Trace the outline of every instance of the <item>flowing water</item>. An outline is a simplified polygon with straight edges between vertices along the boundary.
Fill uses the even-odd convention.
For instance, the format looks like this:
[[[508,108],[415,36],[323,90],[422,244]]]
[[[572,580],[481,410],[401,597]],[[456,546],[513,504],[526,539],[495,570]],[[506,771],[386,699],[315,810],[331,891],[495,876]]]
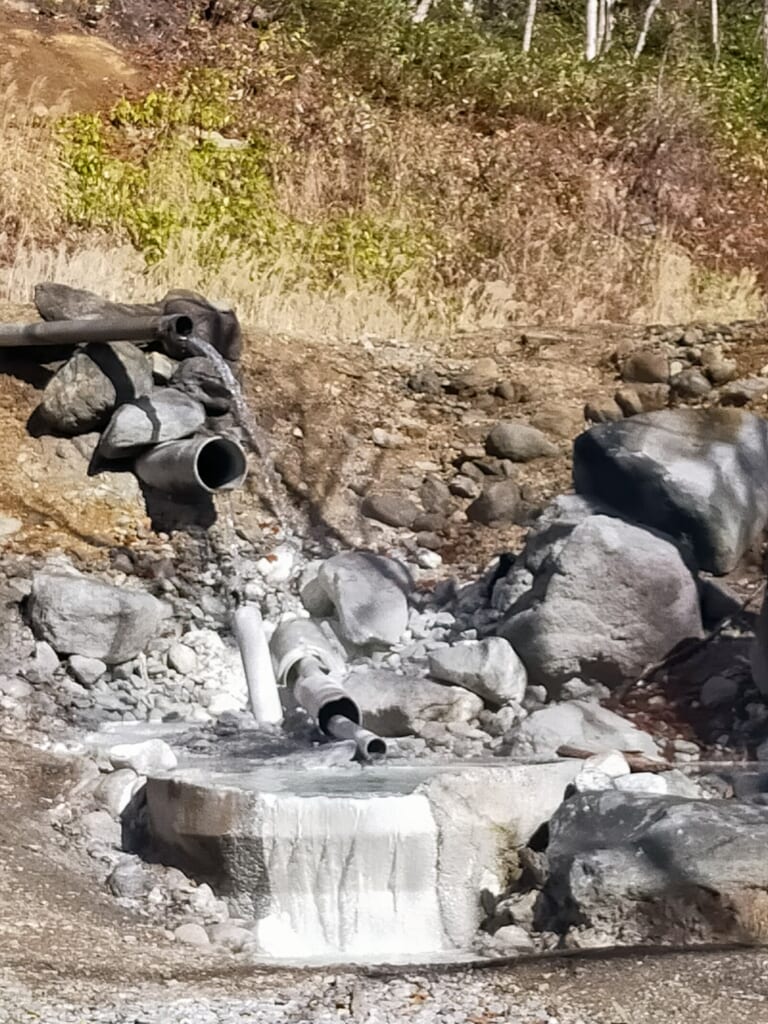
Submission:
[[[219,352],[208,342],[192,335],[188,340],[189,346],[199,354],[209,359],[216,369],[224,385],[231,395],[236,419],[244,433],[248,444],[261,461],[262,476],[268,498],[274,512],[279,518],[284,527],[292,526],[293,522],[293,511],[290,506],[283,485],[275,468],[271,453],[270,441],[264,430],[260,427],[248,406],[241,389],[229,365]],[[230,515],[232,506],[230,501]]]

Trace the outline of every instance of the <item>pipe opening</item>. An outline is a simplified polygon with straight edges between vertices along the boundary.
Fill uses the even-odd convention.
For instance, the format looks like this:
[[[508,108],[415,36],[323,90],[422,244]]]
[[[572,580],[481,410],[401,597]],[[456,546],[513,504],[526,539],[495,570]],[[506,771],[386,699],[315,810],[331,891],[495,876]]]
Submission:
[[[186,315],[181,314],[175,317],[173,325],[177,335],[185,338],[192,334],[194,327],[194,322],[192,318]]]
[[[331,718],[337,715],[344,717],[357,725],[361,725],[361,718],[359,709],[354,701],[347,697],[342,697],[338,699],[330,701],[322,706],[318,711],[317,724],[322,732],[328,734],[328,726]]]
[[[195,468],[200,484],[210,491],[233,489],[241,484],[247,470],[247,462],[243,451],[237,444],[225,438],[211,438],[200,447],[196,457]]]
[[[365,754],[368,758],[373,759],[383,758],[387,753],[387,745],[384,739],[377,737],[372,737],[367,743],[365,747]]]

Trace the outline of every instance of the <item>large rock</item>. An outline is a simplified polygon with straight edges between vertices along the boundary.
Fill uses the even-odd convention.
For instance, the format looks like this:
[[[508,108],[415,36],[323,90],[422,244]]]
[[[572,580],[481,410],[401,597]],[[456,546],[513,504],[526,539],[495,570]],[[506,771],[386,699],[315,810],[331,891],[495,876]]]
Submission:
[[[483,703],[479,696],[462,687],[448,686],[418,677],[397,675],[395,672],[365,668],[351,672],[344,681],[346,687],[361,709],[365,726],[380,735],[393,737],[413,734],[421,722],[467,722],[477,717],[483,709]]]
[[[486,448],[490,455],[507,458],[515,462],[527,462],[542,457],[550,457],[557,454],[557,448],[540,430],[528,424],[516,421],[503,421],[496,424],[487,437]]]
[[[73,575],[39,573],[34,577],[30,599],[30,620],[36,635],[48,641],[59,654],[77,654],[100,659],[108,665],[119,664],[135,657],[142,651],[156,632],[160,621],[167,614],[164,605],[147,593],[117,587],[81,576]]]
[[[578,700],[550,705],[529,715],[509,736],[512,754],[522,756],[555,754],[559,746],[568,745],[593,753],[617,750],[624,751],[638,751],[651,757],[658,757],[658,750],[652,737],[638,729],[630,722],[596,703]]]
[[[436,649],[429,654],[429,673],[436,679],[463,687],[475,693],[488,703],[496,707],[512,702],[520,702],[523,698],[527,682],[527,674],[524,665],[517,654],[507,641],[499,637],[493,637],[478,641],[464,641],[449,647]]]
[[[466,515],[469,521],[496,528],[516,523],[521,520],[524,510],[519,486],[512,479],[488,479],[483,482],[482,492],[467,508]]]
[[[46,423],[59,432],[72,435],[86,432],[103,426],[115,406],[148,394],[153,386],[151,363],[141,350],[130,342],[106,344],[90,344],[75,352],[48,382],[43,393],[40,412]]]
[[[556,695],[564,682],[573,677],[614,687],[640,674],[646,666],[666,656],[680,641],[700,635],[702,629],[696,584],[674,544],[646,530],[604,515],[589,516],[570,529],[564,526],[556,547],[537,569],[531,589],[515,603],[497,631],[511,642],[525,664],[531,682],[545,686],[551,695]]]
[[[211,415],[221,415],[230,411],[231,403],[230,393],[219,372],[211,360],[204,357],[193,357],[184,360],[178,364],[171,379],[174,387],[200,402]]]
[[[106,458],[125,458],[139,453],[150,445],[191,436],[204,425],[206,418],[205,408],[190,396],[174,389],[161,389],[147,396],[122,405],[116,410],[102,436],[98,452]]]
[[[678,409],[640,415],[624,422],[599,424],[577,438],[574,447],[574,483],[578,493],[604,501],[634,521],[659,529],[690,548],[700,568],[718,575],[730,572],[768,524],[768,423],[758,416],[736,409]]]
[[[317,576],[318,585],[323,588],[334,606],[343,637],[355,646],[387,646],[397,642],[406,628],[408,620],[408,603],[407,596],[412,584],[407,570],[394,560],[367,552],[347,552],[332,557],[323,564]]]
[[[550,914],[554,911],[562,930],[573,924],[602,931],[618,942],[685,942],[741,939],[765,941],[768,936],[768,858],[764,857],[768,836],[768,808],[731,801],[703,801],[606,791],[579,795],[565,802],[550,821],[549,878],[546,894]]]

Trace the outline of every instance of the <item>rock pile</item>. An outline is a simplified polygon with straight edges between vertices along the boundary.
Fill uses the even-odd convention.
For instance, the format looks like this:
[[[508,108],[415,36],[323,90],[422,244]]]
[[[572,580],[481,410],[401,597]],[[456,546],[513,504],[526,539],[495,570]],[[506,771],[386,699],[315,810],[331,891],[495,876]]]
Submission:
[[[237,360],[241,347],[240,327],[233,312],[215,306],[198,294],[182,291],[169,292],[162,301],[151,306],[111,303],[91,293],[54,284],[42,284],[35,289],[35,303],[44,320],[117,320],[124,324],[137,317],[183,315],[193,318],[194,332],[187,338],[165,333],[145,351],[130,342],[92,343],[81,345],[55,371],[45,387],[37,414],[41,431],[89,440],[92,469],[129,463],[158,446],[193,437],[211,438],[238,432],[232,415],[232,396],[222,377],[222,365],[229,374],[225,360]],[[166,475],[144,471],[140,460],[138,474],[156,486]],[[242,470],[233,477],[242,480],[244,466]]]
[[[489,525],[533,522],[520,552],[503,554],[473,583],[435,582],[431,563],[404,544],[381,551],[345,551],[314,559],[291,537],[262,559],[244,537],[193,553],[181,538],[143,553],[116,552],[111,570],[87,575],[62,558],[23,564],[9,556],[1,561],[0,596],[7,613],[0,625],[6,660],[0,683],[0,712],[16,724],[49,732],[70,725],[165,728],[147,741],[125,738],[91,755],[91,776],[69,805],[52,810],[52,823],[84,843],[108,869],[109,890],[133,907],[151,908],[179,941],[257,953],[252,922],[228,908],[219,890],[130,856],[132,829],[142,829],[145,780],[173,772],[188,754],[214,757],[224,738],[242,752],[311,770],[306,760],[352,773],[350,744],[327,745],[286,693],[286,735],[257,729],[248,711],[244,672],[231,631],[234,562],[242,599],[258,603],[269,630],[289,618],[310,617],[336,651],[347,689],[361,708],[366,726],[392,739],[395,764],[445,765],[458,759],[575,761],[567,794],[547,827],[514,838],[514,884],[483,893],[485,923],[477,947],[492,954],[557,946],[761,935],[768,879],[757,857],[765,828],[763,773],[696,767],[703,753],[715,760],[738,743],[738,753],[765,755],[768,735],[768,610],[759,615],[756,639],[720,627],[740,606],[710,576],[730,573],[760,540],[768,522],[768,431],[762,418],[727,399],[735,385],[726,339],[686,334],[683,340],[657,335],[647,349],[624,353],[620,365],[625,387],[573,445],[575,494],[556,498],[536,514],[515,477],[516,466],[562,453],[555,428],[505,418],[445,481],[430,471],[417,481],[416,500],[368,494],[362,510],[385,524],[415,532],[421,546],[458,517]],[[135,349],[111,347],[108,356],[82,349],[54,377],[42,403],[61,431],[101,429],[100,453],[129,456],[178,429],[191,434],[226,412],[227,397],[210,366],[182,351],[152,359]],[[686,710],[709,719],[708,740],[674,716],[672,692],[636,687],[636,703],[624,699],[628,689],[678,657],[687,668]],[[507,401],[493,365],[478,365],[447,381],[424,374],[410,386]],[[123,402],[103,359],[119,364],[131,388],[151,391]],[[231,356],[237,347],[214,316],[209,325],[218,351]],[[714,624],[718,643],[702,643]],[[666,407],[685,399],[701,408]],[[76,386],[80,406],[65,397]]]

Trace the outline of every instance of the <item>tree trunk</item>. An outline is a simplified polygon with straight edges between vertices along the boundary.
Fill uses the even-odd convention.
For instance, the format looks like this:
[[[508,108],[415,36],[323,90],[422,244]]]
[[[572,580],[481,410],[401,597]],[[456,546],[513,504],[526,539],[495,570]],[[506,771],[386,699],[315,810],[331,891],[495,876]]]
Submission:
[[[598,0],[586,0],[586,25],[585,56],[587,61],[591,62],[598,56]]]
[[[645,47],[649,30],[653,17],[662,0],[650,0],[645,12],[642,29],[639,35],[633,56],[633,60],[637,60]]]
[[[710,0],[711,20],[711,34],[714,60],[715,64],[719,63],[720,57],[720,39],[719,16],[719,0]]]
[[[412,13],[412,21],[415,23],[420,23],[425,20],[431,8],[432,0],[418,0],[418,2]]]
[[[532,41],[535,18],[537,10],[537,0],[528,0],[528,6],[524,30],[522,50],[524,54],[530,51]]]
[[[603,48],[603,52],[608,52],[612,46],[615,23],[615,6],[616,0],[605,0],[605,34]]]
[[[607,10],[606,0],[598,0],[597,23],[597,54],[602,53],[605,45],[606,30]]]
[[[768,0],[764,0],[763,8],[762,27],[762,37],[763,65],[764,69],[768,74]]]

